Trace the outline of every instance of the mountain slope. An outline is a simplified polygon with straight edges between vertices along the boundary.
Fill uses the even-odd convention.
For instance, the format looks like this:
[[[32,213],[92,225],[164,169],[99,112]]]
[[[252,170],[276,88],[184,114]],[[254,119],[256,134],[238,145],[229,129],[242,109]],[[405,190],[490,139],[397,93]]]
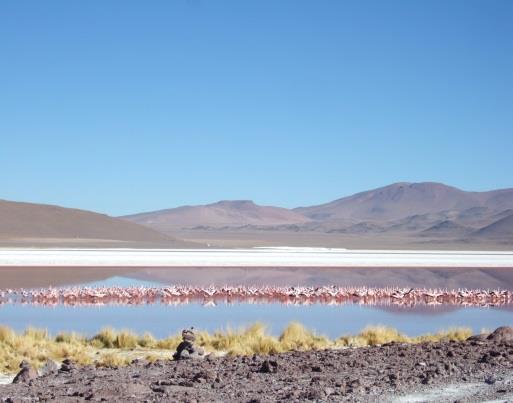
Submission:
[[[473,236],[482,238],[495,239],[507,241],[513,241],[513,214],[511,214],[485,227],[480,229],[472,234]]]
[[[439,183],[425,182],[423,183],[399,183],[360,193],[333,201],[329,203],[316,206],[298,208],[293,210],[314,220],[325,221],[336,219],[345,219],[379,221],[388,221],[397,220],[408,216],[437,213],[448,210],[462,211],[478,207],[487,207],[491,210],[503,210],[513,207],[513,189],[509,189],[486,192],[468,192]]]
[[[449,220],[445,220],[438,223],[425,230],[421,231],[421,236],[439,236],[460,237],[468,234],[473,231],[468,228]]]
[[[93,212],[50,205],[16,202],[0,200],[0,239],[43,238],[112,240],[123,241],[169,243],[173,238],[146,227],[115,218]]]
[[[284,208],[257,205],[251,201],[241,200],[237,201],[221,201],[213,204],[194,206],[187,206],[120,217],[126,220],[151,227],[161,231],[167,231],[178,228],[209,227],[238,227],[246,225],[278,225],[304,223],[311,221],[301,214],[295,212]]]

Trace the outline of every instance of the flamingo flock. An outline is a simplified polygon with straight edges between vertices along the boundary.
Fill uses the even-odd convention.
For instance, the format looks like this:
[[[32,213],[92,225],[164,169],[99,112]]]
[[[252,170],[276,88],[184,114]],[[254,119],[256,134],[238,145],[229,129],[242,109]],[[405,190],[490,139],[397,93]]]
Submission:
[[[211,307],[219,303],[275,303],[305,305],[314,304],[324,304],[337,305],[348,304],[413,306],[418,304],[435,305],[445,304],[471,306],[491,306],[504,305],[513,303],[513,292],[506,290],[494,290],[466,289],[452,290],[390,287],[384,288],[327,286],[313,287],[300,286],[294,287],[262,286],[212,286],[204,287],[176,285],[163,287],[80,287],[29,289],[0,289],[0,304],[31,304],[45,306],[55,306],[59,305],[74,306],[101,305],[137,305],[157,303],[175,305],[199,302]]]

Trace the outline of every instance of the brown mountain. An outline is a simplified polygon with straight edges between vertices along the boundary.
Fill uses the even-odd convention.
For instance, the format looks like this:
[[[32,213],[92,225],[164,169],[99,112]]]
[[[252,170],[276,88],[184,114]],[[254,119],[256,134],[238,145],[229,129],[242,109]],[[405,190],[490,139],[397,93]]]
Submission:
[[[310,219],[301,214],[288,209],[269,206],[261,206],[247,200],[240,200],[236,201],[222,201],[207,205],[187,206],[120,217],[126,220],[151,227],[160,231],[166,232],[181,228],[193,228],[197,227],[206,228],[238,227],[250,225],[263,226],[273,226],[290,224],[307,223]]]
[[[4,242],[12,241],[35,240],[53,239],[58,240],[94,240],[170,244],[180,244],[180,242],[168,236],[146,227],[102,214],[81,210],[48,205],[7,201],[0,200],[0,239]]]
[[[398,220],[409,216],[438,213],[444,211],[464,211],[469,209],[482,207],[497,212],[513,207],[513,189],[508,189],[485,192],[468,192],[439,183],[425,182],[423,183],[398,183],[346,197],[321,205],[294,209],[295,212],[302,214],[313,220],[322,221],[329,221],[335,219],[349,219],[363,221],[376,221],[380,222]]]

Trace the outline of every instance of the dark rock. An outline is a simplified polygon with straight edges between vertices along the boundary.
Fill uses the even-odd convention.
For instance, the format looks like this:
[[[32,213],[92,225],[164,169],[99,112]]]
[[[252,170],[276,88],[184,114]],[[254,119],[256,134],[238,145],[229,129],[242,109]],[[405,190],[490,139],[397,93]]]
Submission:
[[[190,358],[190,356],[194,351],[194,347],[192,343],[192,342],[184,340],[178,346],[175,353],[173,354],[173,358],[176,360],[185,359]]]
[[[216,373],[210,370],[203,370],[195,374],[192,380],[195,382],[202,383],[209,381],[214,381],[216,378]]]
[[[260,368],[259,372],[264,373],[276,373],[278,368],[278,365],[276,361],[265,360],[262,364]]]
[[[477,335],[473,335],[468,338],[467,337],[467,341],[486,341],[488,336],[487,334],[481,334]]]
[[[37,378],[38,377],[38,373],[28,362],[24,361],[19,365],[21,369],[15,377],[12,382],[14,384],[23,383],[27,383]]]
[[[60,371],[65,372],[70,372],[74,370],[75,368],[75,366],[73,362],[69,359],[65,359],[62,363],[61,368],[60,366]]]
[[[306,396],[305,396],[307,399],[316,401],[317,400],[322,400],[326,396],[324,392],[321,388],[316,387],[312,387],[306,392]]]
[[[164,393],[166,392],[166,388],[162,386],[152,386],[152,388],[151,388],[153,392],[160,393]]]
[[[494,375],[490,375],[484,378],[486,379],[484,380],[486,384],[491,385],[492,385],[496,383],[496,379]]]

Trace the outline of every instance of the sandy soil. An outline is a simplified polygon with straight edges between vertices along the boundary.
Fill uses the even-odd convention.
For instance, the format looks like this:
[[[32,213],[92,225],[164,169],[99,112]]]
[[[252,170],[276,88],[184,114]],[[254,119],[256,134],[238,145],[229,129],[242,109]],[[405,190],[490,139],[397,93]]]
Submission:
[[[64,370],[32,380],[29,385],[23,384],[0,386],[0,397],[5,399],[54,400],[62,402],[91,401],[150,401],[219,402],[330,401],[370,402],[451,401],[479,402],[493,400],[503,401],[513,396],[513,384],[511,375],[513,367],[513,344],[488,341],[426,343],[415,345],[392,343],[388,345],[364,348],[286,353],[270,356],[208,358],[201,360],[135,362],[128,367],[116,369],[66,366]]]
[[[409,235],[385,234],[346,234],[326,233],[311,231],[306,232],[250,230],[191,230],[177,229],[171,234],[177,238],[221,248],[245,248],[259,246],[271,246],[324,247],[358,249],[378,249],[391,250],[395,249],[408,250],[502,250],[513,251],[513,242],[505,240],[473,240],[461,241],[450,239],[431,238],[427,237],[421,238]]]

